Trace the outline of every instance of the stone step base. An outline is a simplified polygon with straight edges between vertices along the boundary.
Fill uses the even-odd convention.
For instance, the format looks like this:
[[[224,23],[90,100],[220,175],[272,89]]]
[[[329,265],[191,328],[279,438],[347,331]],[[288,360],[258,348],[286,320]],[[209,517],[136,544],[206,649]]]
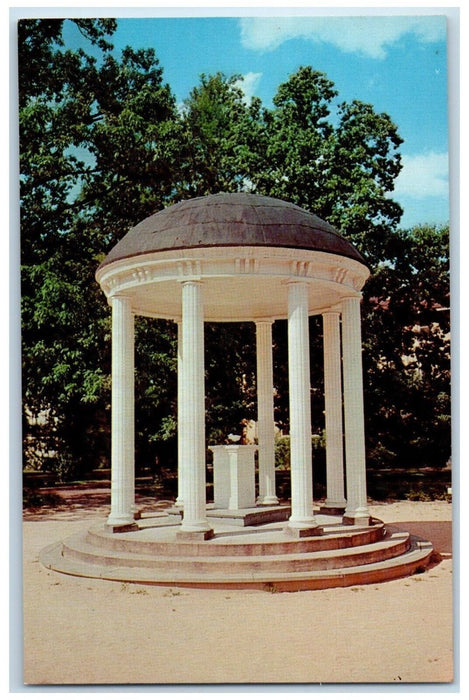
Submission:
[[[190,557],[162,555],[155,557],[149,557],[145,555],[120,552],[107,553],[101,549],[88,543],[86,536],[80,535],[69,538],[62,544],[62,557],[105,566],[124,566],[128,568],[149,568],[162,571],[183,572],[189,568],[198,573],[244,572],[247,576],[251,571],[269,572],[274,571],[313,571],[328,570],[385,560],[405,553],[410,547],[410,537],[408,533],[396,533],[381,542],[340,550],[334,550],[323,552],[309,552],[294,554],[269,555],[259,556],[246,554],[235,556],[194,556]]]
[[[272,524],[267,527],[238,528],[231,526],[224,521],[212,521],[216,537],[206,542],[196,542],[184,543],[176,539],[178,525],[163,517],[142,519],[139,524],[139,531],[130,533],[110,534],[102,526],[92,527],[87,532],[87,542],[105,551],[124,552],[144,555],[150,557],[169,556],[202,557],[219,556],[263,556],[334,550],[361,546],[380,541],[385,537],[386,531],[384,524],[380,521],[375,521],[372,526],[360,527],[341,526],[340,521],[334,524],[333,519],[322,518],[323,535],[319,536],[297,539],[288,534],[283,524]]]
[[[62,544],[57,543],[46,548],[41,554],[41,562],[45,567],[61,573],[82,577],[151,585],[151,584],[175,587],[215,588],[228,589],[238,588],[286,591],[310,590],[361,585],[386,581],[424,571],[429,564],[433,551],[432,544],[413,540],[410,549],[404,554],[389,560],[358,566],[327,571],[303,572],[270,572],[268,576],[263,572],[251,572],[248,578],[245,574],[235,574],[203,575],[199,573],[189,572],[178,573],[161,571],[155,572],[147,568],[121,567],[113,565],[109,567],[65,559],[62,555]]]
[[[368,528],[348,528],[330,523],[328,535],[298,541],[285,539],[284,531],[273,525],[261,527],[248,532],[244,528],[218,529],[214,539],[206,542],[180,542],[175,538],[179,527],[164,525],[144,528],[137,533],[104,534],[104,525],[96,526],[48,547],[41,552],[40,561],[46,567],[65,574],[110,580],[160,585],[227,588],[253,588],[279,591],[317,589],[379,582],[408,575],[426,569],[433,555],[433,545],[405,532],[387,533],[384,525],[376,522]]]
[[[209,519],[214,519],[218,521],[222,521],[224,525],[232,525],[240,527],[246,527],[276,522],[287,521],[291,513],[290,507],[274,505],[270,506],[255,506],[251,508],[245,508],[237,510],[218,508],[212,504],[207,507],[206,514]],[[168,515],[175,522],[181,522],[183,515],[183,510],[175,506],[173,506],[166,511]]]

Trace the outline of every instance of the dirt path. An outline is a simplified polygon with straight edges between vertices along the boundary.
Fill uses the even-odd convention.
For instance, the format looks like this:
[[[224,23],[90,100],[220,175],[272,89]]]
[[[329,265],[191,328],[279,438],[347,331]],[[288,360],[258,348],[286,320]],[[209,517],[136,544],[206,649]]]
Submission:
[[[372,514],[390,524],[395,523],[432,541],[442,556],[441,562],[425,573],[392,582],[342,589],[276,594],[254,591],[196,590],[125,584],[68,577],[42,568],[37,557],[43,547],[82,528],[88,522],[105,517],[106,506],[93,504],[63,511],[26,515],[24,523],[24,681],[29,684],[195,684],[224,683],[446,683],[452,681],[452,590],[451,505],[444,502],[418,503],[400,502],[372,506]]]

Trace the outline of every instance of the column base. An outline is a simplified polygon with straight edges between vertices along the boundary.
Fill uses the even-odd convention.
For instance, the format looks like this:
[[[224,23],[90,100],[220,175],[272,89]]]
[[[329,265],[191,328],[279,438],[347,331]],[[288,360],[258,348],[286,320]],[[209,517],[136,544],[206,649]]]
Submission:
[[[279,505],[279,499],[275,496],[267,496],[263,497],[258,497],[257,502],[256,500],[256,505],[263,506],[274,506]]]
[[[104,531],[110,533],[118,533],[134,531],[138,530],[139,528],[136,522],[130,522],[132,523],[117,524],[105,523],[104,527]]]
[[[177,522],[182,522],[184,514],[183,509],[179,507],[175,504],[167,509],[165,511],[167,515],[172,521]]]
[[[339,500],[326,499],[323,505],[320,506],[320,512],[324,514],[337,515],[341,515],[345,512],[347,504],[346,500]]]
[[[176,539],[186,541],[205,541],[214,538],[214,530],[210,529],[201,531],[195,531],[185,530],[179,529],[176,535]]]
[[[323,527],[316,525],[310,526],[306,526],[292,524],[288,524],[284,529],[284,534],[298,538],[303,538],[308,537],[319,536],[323,534]]]
[[[341,498],[333,499],[335,498],[326,497],[324,501],[324,506],[337,508],[341,508],[346,509],[347,505],[347,501],[345,497]]]
[[[346,525],[350,525],[367,526],[372,524],[372,517],[369,515],[362,515],[352,516],[344,515],[342,519],[342,524]]]
[[[333,506],[324,505],[320,506],[319,511],[321,514],[330,515],[343,515],[345,511],[345,506]]]

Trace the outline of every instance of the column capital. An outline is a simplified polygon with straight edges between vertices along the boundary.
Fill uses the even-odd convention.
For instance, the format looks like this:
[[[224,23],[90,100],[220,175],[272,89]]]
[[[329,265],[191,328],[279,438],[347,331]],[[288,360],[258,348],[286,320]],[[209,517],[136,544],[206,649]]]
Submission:
[[[131,295],[127,293],[120,291],[119,291],[109,295],[109,300],[120,299],[126,299],[131,300]]]
[[[309,286],[309,280],[305,279],[300,279],[290,278],[286,280],[285,284],[288,286],[300,286],[305,287]]]
[[[255,321],[256,326],[264,325],[272,325],[275,321],[275,319],[273,318],[261,318],[259,319],[255,319],[254,323]]]
[[[341,303],[352,300],[356,300],[361,301],[363,297],[362,293],[360,292],[355,292],[349,291],[351,292],[345,295],[341,298]]]
[[[201,286],[203,285],[203,281],[201,279],[193,278],[189,278],[191,279],[186,279],[180,280],[181,287],[182,286],[186,286],[190,285]]]
[[[122,303],[128,302],[129,306],[129,310],[132,315],[135,316],[135,312],[133,308],[131,295],[124,292],[118,292],[113,294],[108,297],[108,304],[112,307],[114,302],[124,302]]]

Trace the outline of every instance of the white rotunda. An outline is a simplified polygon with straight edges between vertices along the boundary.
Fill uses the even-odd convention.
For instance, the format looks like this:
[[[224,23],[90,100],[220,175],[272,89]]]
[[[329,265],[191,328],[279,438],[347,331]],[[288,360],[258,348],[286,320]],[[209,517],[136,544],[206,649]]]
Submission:
[[[178,505],[183,515],[178,534],[179,539],[210,539],[214,533],[206,511],[205,459],[204,322],[253,322],[256,326],[257,351],[259,495],[256,506],[274,506],[279,502],[275,493],[272,355],[272,323],[277,319],[288,319],[290,437],[291,443],[291,511],[287,526],[290,533],[303,537],[321,532],[313,512],[309,348],[308,316],[323,316],[327,483],[326,509],[344,511],[343,523],[362,525],[369,523],[366,486],[360,315],[361,290],[370,272],[359,252],[325,221],[291,203],[260,195],[238,193],[210,195],[185,201],[150,216],[130,230],[101,263],[95,275],[112,308],[112,460],[111,510],[106,526],[114,532],[136,528],[134,502],[134,315],[174,320],[178,328]],[[228,460],[237,473],[237,488],[250,490],[251,475],[243,475],[242,446],[232,447]],[[220,466],[218,489],[220,493],[234,475],[223,476]]]

